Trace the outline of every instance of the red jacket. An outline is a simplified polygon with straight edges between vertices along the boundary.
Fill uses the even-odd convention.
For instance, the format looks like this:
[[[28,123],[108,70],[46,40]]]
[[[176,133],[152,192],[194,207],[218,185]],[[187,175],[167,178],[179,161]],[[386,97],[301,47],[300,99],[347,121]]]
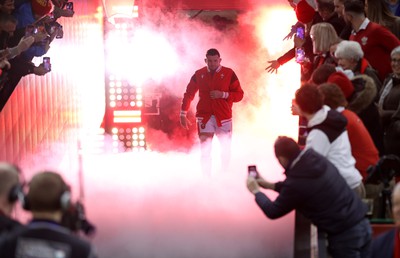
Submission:
[[[196,117],[200,117],[204,119],[201,121],[205,124],[213,114],[215,116],[219,127],[221,125],[221,121],[232,119],[232,106],[233,102],[238,102],[242,100],[244,93],[240,85],[240,83],[236,75],[232,69],[226,67],[220,66],[213,75],[206,66],[196,71],[187,86],[182,102],[181,111],[188,111],[189,107],[197,92],[199,92],[199,100],[196,109]],[[210,94],[210,90],[218,90],[229,93],[228,98],[211,99]]]
[[[379,158],[379,154],[377,149],[368,131],[363,123],[359,117],[351,110],[346,109],[341,112],[346,118],[348,122],[346,128],[348,132],[349,142],[350,140],[352,154],[356,161],[355,165],[358,170],[362,176],[364,181],[368,175],[367,170],[369,166],[374,165],[378,162]]]
[[[400,40],[386,28],[378,24],[373,22],[369,22],[366,29],[360,29],[357,33],[350,35],[350,40],[359,42],[364,53],[364,57],[368,60],[372,67],[378,71],[380,80],[383,81],[386,77],[392,70],[390,63],[390,54],[392,50],[396,47],[400,45]]]

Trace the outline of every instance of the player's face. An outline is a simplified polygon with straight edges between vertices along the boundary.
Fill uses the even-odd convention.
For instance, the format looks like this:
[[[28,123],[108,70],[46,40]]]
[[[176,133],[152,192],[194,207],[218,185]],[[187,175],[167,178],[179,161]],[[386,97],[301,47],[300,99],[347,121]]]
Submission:
[[[209,70],[214,71],[220,66],[221,58],[217,55],[212,56],[208,55],[208,57],[207,55],[205,61],[209,69]]]

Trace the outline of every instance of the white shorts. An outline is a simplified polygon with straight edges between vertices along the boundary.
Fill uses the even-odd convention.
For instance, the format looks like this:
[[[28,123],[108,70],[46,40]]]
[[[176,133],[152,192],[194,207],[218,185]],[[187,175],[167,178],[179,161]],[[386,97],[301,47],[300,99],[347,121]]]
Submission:
[[[214,115],[212,115],[205,125],[202,122],[203,118],[201,117],[197,117],[197,126],[199,135],[203,133],[209,133],[219,135],[223,135],[221,134],[227,135],[231,135],[232,133],[232,119],[229,119],[221,121],[222,126],[220,128],[217,124],[217,123],[216,119]]]

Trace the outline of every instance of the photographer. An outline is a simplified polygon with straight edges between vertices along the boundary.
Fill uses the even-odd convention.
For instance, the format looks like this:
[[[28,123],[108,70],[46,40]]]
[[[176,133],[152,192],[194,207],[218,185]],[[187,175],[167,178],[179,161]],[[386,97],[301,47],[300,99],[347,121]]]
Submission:
[[[8,163],[0,162],[0,238],[17,228],[22,227],[22,225],[17,221],[11,218],[11,215],[17,201],[20,188],[19,177],[19,170],[14,166]]]
[[[328,246],[328,253],[334,258],[357,257],[370,257],[371,229],[369,222],[366,217],[367,207],[349,186],[338,172],[337,168],[324,157],[316,152],[312,148],[301,151],[298,145],[293,139],[284,136],[278,138],[275,143],[275,154],[279,162],[285,169],[286,180],[275,183],[266,181],[259,175],[248,174],[247,185],[250,192],[254,194],[256,202],[268,218],[274,219],[282,217],[292,211],[296,210],[311,221],[318,229],[323,231],[327,234]],[[260,192],[260,187],[277,191],[279,194],[275,201],[271,201],[264,193]]]
[[[32,212],[33,217],[32,221],[28,223],[27,227],[13,232],[0,244],[0,252],[2,258],[9,258],[20,257],[43,257],[43,254],[50,254],[45,257],[50,257],[91,258],[96,256],[90,243],[77,237],[66,228],[60,224],[63,213],[70,206],[70,195],[69,188],[59,174],[47,171],[39,173],[34,176],[29,184],[29,190],[25,200],[24,207],[28,209]]]

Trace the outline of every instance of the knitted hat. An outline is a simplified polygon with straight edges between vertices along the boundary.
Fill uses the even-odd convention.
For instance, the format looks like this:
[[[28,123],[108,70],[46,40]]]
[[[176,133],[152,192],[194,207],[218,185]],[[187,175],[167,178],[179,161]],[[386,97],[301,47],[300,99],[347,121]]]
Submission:
[[[50,0],[31,0],[31,4],[33,13],[39,16],[43,16],[50,13],[52,9],[52,4]]]
[[[349,99],[355,91],[352,83],[344,73],[340,72],[335,72],[329,76],[327,82],[333,83],[339,86],[347,99]]]
[[[296,11],[295,9],[296,16],[298,21],[304,24],[311,22],[313,20],[315,13],[315,9],[306,2],[306,0],[300,0],[296,6]]]

